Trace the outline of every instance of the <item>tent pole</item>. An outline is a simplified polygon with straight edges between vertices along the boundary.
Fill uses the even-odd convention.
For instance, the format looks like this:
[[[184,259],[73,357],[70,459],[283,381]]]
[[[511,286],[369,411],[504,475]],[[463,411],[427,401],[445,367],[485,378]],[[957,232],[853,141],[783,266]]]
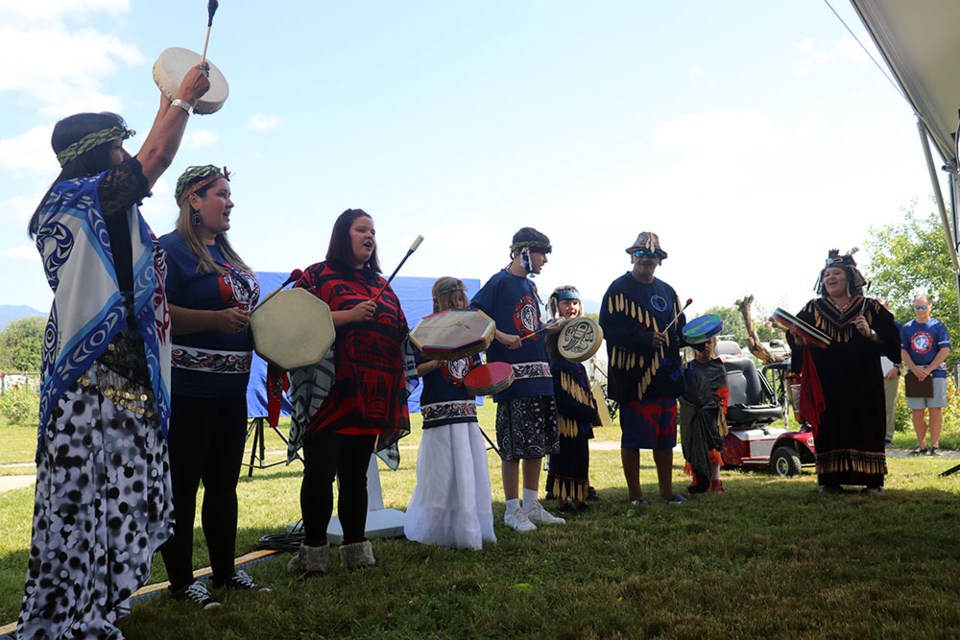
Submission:
[[[917,125],[920,136],[926,162],[943,228],[947,238],[952,266],[955,274],[960,274],[960,266],[957,255],[957,244],[948,218],[938,177],[933,161],[926,129],[919,117]]]
[[[958,215],[957,213],[958,189],[960,189],[960,181],[958,181],[958,168],[954,163],[950,163],[948,177],[951,200],[951,209],[954,233],[954,242],[953,247],[957,248],[957,242],[956,238],[957,234]],[[960,314],[960,273],[957,273],[958,307],[958,314]],[[955,381],[957,380],[956,376],[960,370],[959,366],[953,373]]]

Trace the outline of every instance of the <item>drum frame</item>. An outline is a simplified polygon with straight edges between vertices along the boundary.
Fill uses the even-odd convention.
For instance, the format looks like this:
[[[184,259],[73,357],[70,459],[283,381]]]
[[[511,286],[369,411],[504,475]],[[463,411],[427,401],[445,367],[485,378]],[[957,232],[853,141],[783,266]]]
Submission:
[[[560,355],[570,362],[584,362],[594,356],[599,350],[603,342],[603,331],[599,324],[591,318],[584,316],[579,317],[568,320],[558,334],[557,339],[557,345]],[[575,332],[579,330],[578,325],[586,324],[591,327],[594,333],[595,339],[594,343],[585,351],[577,354],[571,354],[564,343],[564,337],[568,332]],[[578,343],[582,341],[578,339]]]

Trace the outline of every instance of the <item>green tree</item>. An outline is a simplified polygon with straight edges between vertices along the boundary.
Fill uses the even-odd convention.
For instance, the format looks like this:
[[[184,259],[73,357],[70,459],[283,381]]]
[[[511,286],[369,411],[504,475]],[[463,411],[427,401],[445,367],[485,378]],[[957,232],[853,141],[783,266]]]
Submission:
[[[747,339],[747,334],[743,319],[738,309],[734,306],[715,306],[706,310],[705,315],[714,314],[720,316],[723,322],[723,327],[720,335],[727,337],[735,341],[740,345],[746,345]],[[688,316],[688,321],[693,319]]]
[[[945,323],[954,341],[960,337],[960,323],[958,319],[958,279],[952,270],[948,244],[937,213],[931,213],[923,217],[918,216],[915,203],[905,211],[901,222],[878,228],[872,228],[865,244],[871,256],[866,276],[871,282],[870,295],[886,298],[897,321],[903,323],[916,317],[912,306],[915,295],[924,292],[930,296],[934,316]],[[955,349],[947,363],[952,366],[957,363],[960,355]]]
[[[41,368],[41,356],[44,330],[46,325],[46,319],[40,316],[31,316],[12,321],[7,326],[0,334],[0,370],[9,371],[22,371],[39,372]]]
[[[720,335],[729,336],[743,347],[747,345],[747,332],[742,315],[736,305],[729,306],[715,306],[707,309],[704,315],[713,314],[720,316],[723,322],[723,328]],[[783,335],[769,321],[769,313],[760,305],[755,302],[752,306],[752,318],[756,328],[758,337],[765,342],[776,339],[783,340]]]

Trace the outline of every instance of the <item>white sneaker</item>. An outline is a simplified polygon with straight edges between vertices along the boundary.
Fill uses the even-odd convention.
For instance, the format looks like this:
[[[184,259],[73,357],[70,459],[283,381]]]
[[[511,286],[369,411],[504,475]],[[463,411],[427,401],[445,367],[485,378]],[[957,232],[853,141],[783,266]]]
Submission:
[[[540,502],[536,502],[534,507],[530,511],[524,510],[529,521],[536,525],[551,524],[565,524],[565,519],[553,515],[541,506]]]
[[[521,508],[513,512],[507,511],[504,516],[504,523],[507,527],[519,532],[527,532],[536,530],[536,525],[529,519],[527,515]]]

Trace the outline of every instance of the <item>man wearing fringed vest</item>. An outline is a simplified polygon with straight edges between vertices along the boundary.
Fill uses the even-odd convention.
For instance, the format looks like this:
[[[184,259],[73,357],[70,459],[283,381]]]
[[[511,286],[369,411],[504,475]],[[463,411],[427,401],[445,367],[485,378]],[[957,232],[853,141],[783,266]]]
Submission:
[[[639,449],[651,449],[657,470],[660,496],[671,504],[680,504],[686,499],[672,490],[673,455],[677,434],[677,400],[684,390],[680,345],[681,330],[685,322],[677,295],[672,287],[653,275],[666,256],[655,233],[645,231],[640,233],[635,243],[626,249],[633,265],[632,269],[611,284],[603,298],[599,319],[607,343],[608,359],[608,395],[620,403],[621,441],[621,457],[631,504],[646,505],[639,479]]]

